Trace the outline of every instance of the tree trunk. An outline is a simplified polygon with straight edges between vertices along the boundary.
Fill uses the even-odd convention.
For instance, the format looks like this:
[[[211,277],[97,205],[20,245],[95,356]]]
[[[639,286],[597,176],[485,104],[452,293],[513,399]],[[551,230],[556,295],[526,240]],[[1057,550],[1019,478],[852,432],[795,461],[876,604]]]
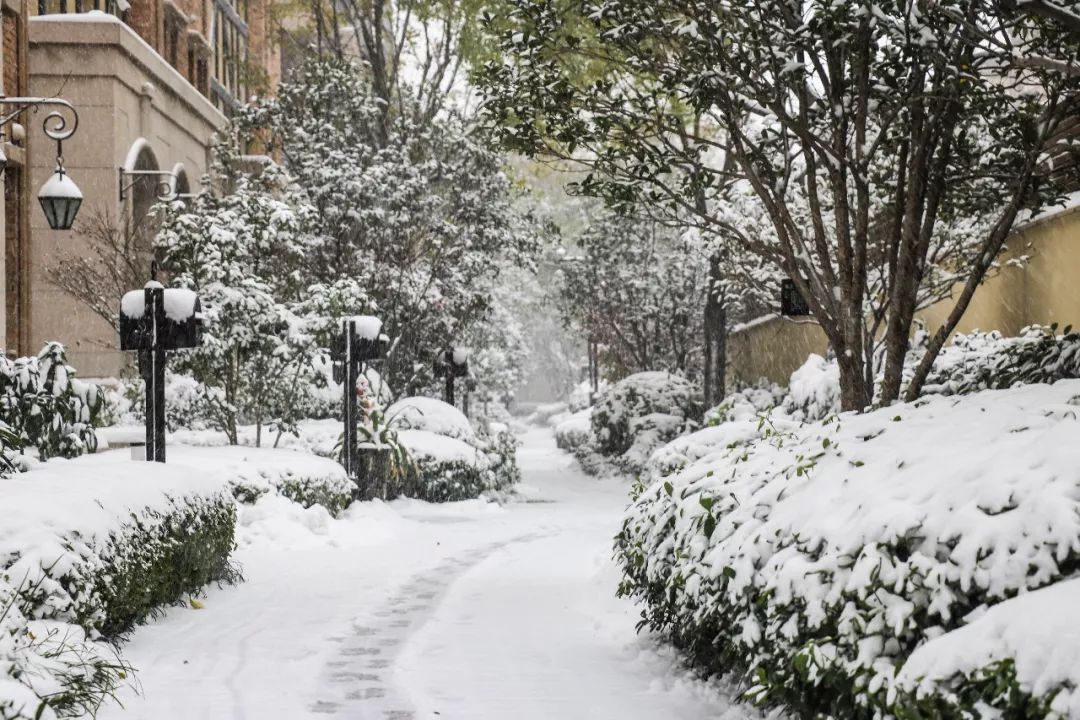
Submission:
[[[720,288],[723,279],[719,251],[710,256],[709,269],[708,289],[704,313],[704,399],[706,408],[711,408],[719,404],[726,395],[726,309]]]
[[[872,403],[872,394],[866,383],[863,360],[859,353],[850,352],[846,349],[836,348],[838,365],[841,396],[841,411],[861,411]]]

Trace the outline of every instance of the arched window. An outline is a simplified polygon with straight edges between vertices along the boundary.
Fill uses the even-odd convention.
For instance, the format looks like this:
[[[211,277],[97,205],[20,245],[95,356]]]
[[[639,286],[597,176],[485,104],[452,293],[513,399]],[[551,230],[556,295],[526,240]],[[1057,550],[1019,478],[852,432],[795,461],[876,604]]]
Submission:
[[[185,169],[182,163],[177,163],[172,169],[175,179],[173,183],[173,191],[184,200],[183,196],[189,196],[192,192],[190,183]]]
[[[147,264],[154,254],[153,242],[157,229],[157,222],[150,214],[150,209],[157,203],[162,181],[168,177],[149,175],[128,176],[122,180],[129,188],[125,193],[125,206],[120,208],[126,229],[127,243],[138,254],[147,258]],[[160,166],[156,156],[146,139],[140,138],[131,146],[123,167],[129,171],[159,170]]]

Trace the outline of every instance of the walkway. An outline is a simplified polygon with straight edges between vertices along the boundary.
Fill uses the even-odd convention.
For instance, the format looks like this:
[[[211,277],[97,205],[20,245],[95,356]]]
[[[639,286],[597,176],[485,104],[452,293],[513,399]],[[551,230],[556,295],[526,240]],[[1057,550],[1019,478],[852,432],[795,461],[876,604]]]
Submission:
[[[108,708],[102,717],[154,720],[297,720],[301,718],[488,720],[687,720],[757,716],[756,712],[728,700],[716,687],[690,678],[667,648],[635,634],[636,611],[630,603],[613,597],[619,574],[611,562],[611,545],[626,498],[627,483],[585,477],[553,444],[549,431],[536,430],[526,434],[519,458],[524,473],[523,500],[501,507],[476,501],[439,506],[408,501],[357,505],[340,521],[283,504],[245,508],[237,558],[244,564],[245,584],[210,591],[203,610],[177,609],[136,633],[124,654],[139,670],[142,696],[124,695],[126,710]]]

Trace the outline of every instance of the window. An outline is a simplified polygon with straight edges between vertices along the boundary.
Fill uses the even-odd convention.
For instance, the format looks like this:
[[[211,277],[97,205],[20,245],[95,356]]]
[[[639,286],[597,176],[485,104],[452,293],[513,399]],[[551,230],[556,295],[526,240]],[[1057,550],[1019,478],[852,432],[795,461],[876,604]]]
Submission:
[[[174,18],[167,18],[165,25],[165,39],[164,56],[171,66],[175,68],[179,67],[180,23]]]
[[[129,4],[124,0],[38,0],[38,14],[42,15],[51,14],[78,13],[93,10],[104,11],[122,18],[123,12]]]
[[[214,0],[213,44],[214,66],[213,100],[216,106],[228,114],[246,95],[245,77],[248,47],[248,28],[247,24],[248,0]]]

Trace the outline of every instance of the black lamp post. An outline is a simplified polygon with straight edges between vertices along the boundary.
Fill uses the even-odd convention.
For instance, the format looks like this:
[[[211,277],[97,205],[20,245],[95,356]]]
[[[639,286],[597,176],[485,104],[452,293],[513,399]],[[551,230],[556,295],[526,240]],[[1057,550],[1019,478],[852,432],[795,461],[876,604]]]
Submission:
[[[122,297],[119,317],[120,349],[126,351],[137,351],[140,374],[145,379],[146,461],[165,463],[166,458],[165,383],[167,352],[201,346],[204,318],[200,298],[191,290],[164,287],[156,280],[157,268],[153,262],[150,281],[140,290],[132,290]]]
[[[389,340],[382,332],[382,320],[373,316],[343,318],[341,334],[334,336],[331,349],[334,380],[343,383],[343,421],[344,425],[342,459],[343,466],[349,476],[358,482],[357,431],[358,412],[357,403],[357,385],[365,363],[383,356]]]
[[[441,376],[445,378],[444,401],[451,405],[455,405],[455,378],[467,376],[469,371],[468,360],[470,352],[468,348],[458,347],[443,352],[440,359],[435,368],[436,376]]]

